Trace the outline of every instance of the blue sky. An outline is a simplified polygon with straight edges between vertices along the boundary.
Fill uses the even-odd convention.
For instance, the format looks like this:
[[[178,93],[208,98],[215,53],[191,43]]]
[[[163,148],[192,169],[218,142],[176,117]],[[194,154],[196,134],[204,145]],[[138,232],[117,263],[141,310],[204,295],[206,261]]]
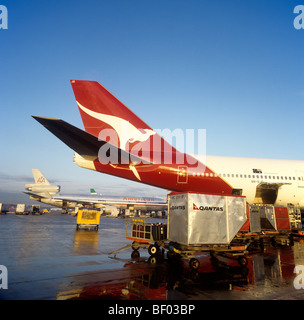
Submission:
[[[153,128],[207,129],[207,154],[292,159],[304,159],[303,137],[304,95],[304,29],[296,30],[292,24],[296,16],[293,12],[295,6],[303,3],[299,0],[294,1],[184,0],[166,0],[56,1],[0,1],[8,10],[8,30],[0,30],[0,112],[1,118],[0,135],[1,139],[0,202],[7,202],[20,196],[25,183],[32,183],[31,168],[39,168],[48,179],[61,185],[64,193],[85,193],[92,187],[104,194],[136,193],[142,195],[164,195],[164,191],[80,168],[72,162],[73,152],[34,120],[31,115],[57,117],[79,127],[83,127],[70,84],[69,79],[97,80]]]

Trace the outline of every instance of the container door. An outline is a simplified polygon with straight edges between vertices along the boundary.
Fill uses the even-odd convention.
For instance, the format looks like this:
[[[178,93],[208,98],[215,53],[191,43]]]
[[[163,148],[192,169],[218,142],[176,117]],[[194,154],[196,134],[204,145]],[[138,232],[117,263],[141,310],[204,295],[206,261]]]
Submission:
[[[252,206],[254,205],[250,206],[250,231],[253,232],[261,232],[261,220],[259,206]]]

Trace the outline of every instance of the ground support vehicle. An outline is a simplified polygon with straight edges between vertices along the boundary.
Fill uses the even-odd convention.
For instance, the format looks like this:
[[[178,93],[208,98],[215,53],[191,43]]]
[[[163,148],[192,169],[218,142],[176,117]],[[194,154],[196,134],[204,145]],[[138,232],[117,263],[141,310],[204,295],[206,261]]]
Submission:
[[[304,238],[304,230],[302,229],[293,229],[292,232],[292,236],[298,239]]]
[[[147,249],[150,255],[149,262],[156,263],[156,257],[164,254],[165,243],[167,236],[167,227],[166,223],[153,223],[152,218],[148,217],[142,217],[140,218],[130,218],[125,221],[126,226],[125,233],[126,239],[133,241],[132,244],[126,245],[126,246],[111,253],[115,256],[119,252],[127,249],[132,248],[131,258],[137,258],[140,256],[139,249]]]
[[[100,217],[101,216],[100,209],[92,208],[80,208],[77,213],[77,217],[76,228],[78,230],[81,228],[86,228],[90,229],[92,228],[97,231],[99,227]]]
[[[248,250],[250,251],[258,249],[264,250],[264,246],[289,246],[293,245],[293,234],[291,231],[291,227],[289,211],[288,207],[276,207],[272,205],[247,205],[247,220],[235,237],[232,242],[232,244],[249,244]]]
[[[178,193],[174,192],[169,195],[168,200],[169,205],[168,224],[168,233],[166,224],[153,224],[152,219],[134,218],[126,221],[126,239],[134,241],[131,245],[125,247],[113,252],[115,254],[120,251],[132,247],[132,258],[139,257],[139,248],[147,248],[150,255],[150,262],[156,262],[157,256],[164,256],[165,250],[169,259],[173,257],[188,260],[191,268],[196,269],[200,266],[197,258],[199,254],[208,252],[214,257],[221,255],[238,260],[239,264],[244,266],[248,263],[245,255],[247,252],[247,245],[241,245],[231,246],[230,243],[247,219],[246,214],[246,201],[245,197],[239,196],[226,196],[187,192],[188,193]]]
[[[31,214],[34,215],[40,215],[42,214],[40,210],[40,205],[32,205]]]
[[[284,233],[277,231],[263,231],[262,234],[263,245],[269,245],[269,244],[275,247],[278,246],[291,246],[294,244],[293,241],[293,236],[290,232],[288,233]]]
[[[242,245],[246,244],[248,247],[248,251],[252,251],[257,250],[263,251],[265,246],[274,246],[272,247],[281,246],[292,246],[294,243],[294,238],[293,240],[294,235],[290,233],[281,233],[277,231],[265,231],[258,233],[240,233],[236,236],[232,242],[232,245]]]
[[[245,255],[248,254],[247,245],[238,245],[234,246],[230,245],[201,245],[193,246],[195,245],[187,246],[176,243],[170,242],[168,248],[167,256],[169,260],[172,259],[179,259],[183,260],[188,261],[190,268],[196,270],[200,267],[199,256],[208,252],[212,258],[216,258],[218,256],[223,256],[232,259],[236,260],[242,266],[247,266],[248,261]]]

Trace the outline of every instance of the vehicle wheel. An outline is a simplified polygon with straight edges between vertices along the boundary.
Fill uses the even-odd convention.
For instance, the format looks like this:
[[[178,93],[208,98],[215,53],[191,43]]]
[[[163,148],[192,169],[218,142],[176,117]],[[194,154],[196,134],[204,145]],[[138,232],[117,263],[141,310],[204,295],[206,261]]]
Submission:
[[[132,249],[134,250],[138,250],[139,249],[139,245],[134,241],[132,244]]]
[[[239,256],[237,260],[238,262],[241,266],[246,267],[248,263],[248,259],[246,257],[242,256],[240,256],[240,258]]]
[[[131,254],[131,258],[133,259],[141,257],[140,256],[140,254],[138,250],[134,250]]]
[[[150,245],[148,249],[148,253],[152,256],[158,254],[159,250],[159,247],[155,245]]]
[[[191,258],[189,263],[190,267],[191,268],[195,270],[196,270],[200,267],[200,263],[199,260],[198,260],[195,258]]]
[[[148,263],[151,264],[156,264],[157,263],[157,259],[156,256],[150,256],[148,260]]]

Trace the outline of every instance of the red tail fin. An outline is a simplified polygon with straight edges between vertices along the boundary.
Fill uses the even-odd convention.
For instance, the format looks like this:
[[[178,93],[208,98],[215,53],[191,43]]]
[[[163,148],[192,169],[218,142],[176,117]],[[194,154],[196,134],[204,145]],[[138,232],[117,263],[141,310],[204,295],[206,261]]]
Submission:
[[[177,151],[144,122],[127,107],[96,81],[89,81],[71,80],[71,83],[82,119],[85,129],[89,133],[102,139],[108,141],[114,145],[122,149],[137,155],[148,161],[153,161],[157,157],[162,157],[164,150],[170,150],[173,154]],[[159,153],[155,152],[156,146]],[[161,163],[161,158],[157,160]],[[152,154],[154,147],[154,154]]]
[[[95,81],[70,80],[84,125],[86,131],[96,136],[99,135],[100,130],[109,128],[111,125],[115,125],[115,120],[118,125],[119,119],[127,121],[137,128],[142,129],[147,129],[151,130],[151,128],[138,117],[129,109],[99,83]]]

